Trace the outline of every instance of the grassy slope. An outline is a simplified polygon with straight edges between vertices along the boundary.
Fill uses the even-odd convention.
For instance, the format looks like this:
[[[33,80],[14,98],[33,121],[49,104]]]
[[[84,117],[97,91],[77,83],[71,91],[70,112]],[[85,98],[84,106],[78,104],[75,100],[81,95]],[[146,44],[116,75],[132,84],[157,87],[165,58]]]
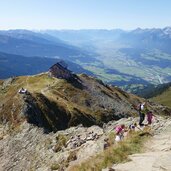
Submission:
[[[30,92],[29,103],[33,100],[33,104],[34,108],[31,112],[33,116],[35,112],[35,108],[40,111],[39,115],[43,116],[43,122],[47,120],[49,128],[49,124],[53,127],[63,121],[67,122],[66,128],[67,127],[83,123],[87,126],[94,124],[101,124],[108,121],[112,119],[119,119],[118,116],[121,117],[135,113],[135,111],[131,109],[133,104],[134,105],[140,101],[138,97],[124,92],[117,88],[110,87],[105,85],[101,82],[91,77],[89,77],[83,74],[78,76],[82,84],[77,82],[73,83],[67,82],[66,80],[54,78],[49,77],[46,73],[33,76],[27,76],[17,77],[8,84],[6,83],[9,81],[0,81],[0,104],[2,107],[0,111],[0,117],[1,121],[6,120],[16,124],[22,120],[21,114],[23,110],[23,105],[29,100],[24,100],[24,96],[20,95],[18,91],[21,87],[26,88]],[[119,116],[120,113],[123,116]]]
[[[21,118],[18,118],[18,116],[21,110],[23,103],[23,101],[20,95],[19,93],[18,95],[18,90],[23,87],[28,89],[31,93],[36,92],[40,92],[40,88],[41,88],[45,87],[46,83],[45,81],[41,81],[40,82],[39,77],[43,77],[38,75],[39,76],[34,77],[30,77],[26,76],[18,77],[14,80],[8,84],[7,81],[1,82],[0,93],[0,104],[2,107],[0,113],[0,118],[3,120],[9,120],[13,122],[13,123],[17,123],[21,121]],[[34,82],[34,84],[30,84],[29,82],[32,81]],[[37,81],[33,81],[35,79]]]
[[[64,129],[71,126],[75,126],[82,123],[85,126],[89,126],[97,124],[102,126],[104,122],[107,122],[111,120],[117,120],[123,117],[138,115],[135,107],[144,100],[140,98],[131,94],[129,94],[116,87],[107,86],[100,81],[92,77],[87,76],[84,74],[79,75],[78,78],[79,81],[69,82],[63,79],[60,79],[49,77],[47,73],[37,75],[33,76],[27,76],[17,77],[8,84],[7,85],[8,81],[0,82],[0,121],[5,123],[9,121],[14,124],[18,124],[20,122],[26,117],[29,122],[40,126],[46,128],[51,131],[53,130]],[[25,88],[29,91],[30,95],[22,95],[17,92],[21,87]]]
[[[162,94],[158,95],[157,96],[152,98],[151,100],[158,103],[162,104],[166,106],[171,107],[171,86],[168,90],[167,88],[167,91],[163,92]]]

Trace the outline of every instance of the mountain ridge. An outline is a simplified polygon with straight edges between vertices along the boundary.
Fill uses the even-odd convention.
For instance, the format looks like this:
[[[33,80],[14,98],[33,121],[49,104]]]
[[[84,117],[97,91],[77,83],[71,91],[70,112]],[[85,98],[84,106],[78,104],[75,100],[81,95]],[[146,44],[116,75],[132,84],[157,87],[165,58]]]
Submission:
[[[2,155],[0,155],[0,167],[4,170],[29,170],[33,170],[37,169],[45,171],[50,170],[65,169],[72,170],[72,166],[85,162],[93,156],[106,153],[106,149],[111,147],[116,148],[113,144],[114,138],[114,128],[118,125],[124,124],[128,127],[132,124],[138,122],[138,111],[137,104],[147,101],[147,108],[155,113],[160,121],[154,121],[154,126],[150,130],[158,133],[164,130],[167,126],[170,127],[171,122],[169,118],[171,113],[171,108],[166,107],[144,99],[129,93],[125,92],[120,88],[105,84],[101,80],[85,74],[80,74],[76,75],[69,71],[71,78],[64,79],[67,73],[62,71],[68,71],[67,66],[60,63],[60,68],[58,63],[52,66],[47,72],[36,75],[15,77],[3,80],[0,80],[0,150]],[[150,135],[138,128],[140,131],[137,137],[141,142],[144,135]],[[130,139],[130,144],[132,144],[132,139]],[[103,162],[103,157],[99,162]],[[137,139],[135,139],[137,146]]]
[[[9,54],[2,52],[0,52],[0,79],[5,79],[11,77],[19,76],[30,75],[38,74],[42,72],[46,72],[51,65],[57,62],[62,61],[61,59],[52,58],[40,57],[28,57],[19,55]],[[76,73],[80,74],[81,73],[86,73],[90,75],[94,75],[91,72],[83,68],[79,65],[67,60],[64,61],[68,64],[69,69]]]
[[[101,125],[111,120],[117,120],[123,117],[134,116],[137,112],[137,105],[144,100],[134,95],[125,92],[117,87],[109,86],[103,83],[102,81],[84,74],[77,75],[73,75],[74,79],[62,79],[62,75],[58,78],[52,77],[48,73],[44,73],[37,75],[16,77],[0,81],[0,95],[1,101],[0,120],[4,122],[8,122],[13,125],[21,122],[26,119],[31,123],[44,128],[49,131],[55,131],[59,129],[65,129],[71,126],[75,126],[82,123],[85,126],[90,126],[94,124]],[[157,106],[149,101],[149,109],[153,110],[157,113],[169,114],[169,108],[157,107]],[[23,94],[18,91],[24,87],[28,91]],[[49,72],[53,72],[50,69]]]
[[[7,81],[1,83],[1,96],[4,100],[1,101],[2,108],[1,111],[1,119],[4,117],[3,113],[5,112],[8,121],[12,121],[10,114],[12,110],[21,109],[20,113],[25,113],[25,115],[29,116],[36,112],[37,110],[37,118],[33,119],[35,120],[45,117],[50,119],[46,120],[46,124],[51,123],[50,127],[43,124],[45,128],[52,130],[56,130],[56,128],[52,125],[56,125],[58,129],[58,124],[55,122],[61,117],[56,114],[60,113],[69,119],[66,124],[73,125],[82,123],[91,126],[88,124],[100,124],[105,121],[115,118],[125,116],[122,113],[128,114],[125,110],[130,110],[131,106],[127,108],[123,108],[121,114],[119,111],[119,108],[112,111],[112,107],[119,105],[119,101],[125,98],[122,94],[121,90],[114,89],[106,86],[100,82],[97,82],[96,80],[85,75],[79,76],[82,86],[76,87],[78,83],[76,82],[68,82],[62,79],[53,78],[49,78],[47,74],[40,74],[40,75],[29,77],[29,76],[14,78],[8,86]],[[18,94],[18,90],[22,87],[26,88],[29,94],[23,95]],[[14,112],[13,118],[16,118],[16,122],[23,119],[19,117],[18,112]],[[54,115],[54,113],[58,119],[52,118],[50,117]],[[124,105],[128,104],[129,102],[123,101]],[[13,101],[16,97],[20,101]],[[114,93],[116,90],[119,94],[115,95]],[[39,121],[38,125],[43,123],[43,121]],[[25,107],[20,106],[21,104],[25,104]],[[114,101],[115,98],[119,100]],[[62,121],[61,124],[65,125]],[[46,114],[48,110],[48,116]],[[109,95],[114,91],[113,94]],[[21,107],[24,111],[22,112]],[[58,112],[55,114],[54,111]],[[60,112],[56,111],[60,110]]]

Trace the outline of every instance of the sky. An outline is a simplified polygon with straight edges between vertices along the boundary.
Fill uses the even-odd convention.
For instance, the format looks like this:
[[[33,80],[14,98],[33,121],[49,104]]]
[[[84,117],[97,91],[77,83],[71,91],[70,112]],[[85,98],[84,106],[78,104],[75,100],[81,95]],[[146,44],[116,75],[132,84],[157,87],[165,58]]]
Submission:
[[[112,29],[119,28],[123,29],[128,30],[134,29],[138,27],[143,28],[162,28],[167,26],[171,26],[171,0],[0,0],[0,30],[7,29],[34,29],[38,30],[45,29]]]

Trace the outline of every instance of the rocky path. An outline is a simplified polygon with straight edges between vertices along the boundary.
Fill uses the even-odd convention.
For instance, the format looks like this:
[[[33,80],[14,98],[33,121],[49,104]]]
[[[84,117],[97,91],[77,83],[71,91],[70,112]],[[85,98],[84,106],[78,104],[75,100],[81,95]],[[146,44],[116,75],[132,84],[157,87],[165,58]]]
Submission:
[[[156,129],[156,133],[153,137],[146,145],[146,149],[144,153],[131,155],[130,157],[131,161],[123,164],[113,165],[112,169],[113,168],[116,171],[171,171],[171,121],[169,120],[166,121],[166,122],[161,125],[160,131],[157,131]]]
[[[72,165],[78,164],[84,161],[90,157],[95,155],[104,150],[104,140],[114,127],[123,123],[129,125],[137,118],[123,118],[115,122],[112,121],[106,124],[103,129],[97,126],[88,127],[84,127],[81,125],[64,130],[54,133],[44,134],[43,129],[34,126],[25,122],[20,126],[19,130],[10,134],[6,134],[7,127],[0,126],[0,171],[29,171],[33,170],[38,171],[52,171],[51,167],[55,164],[61,164],[61,165],[67,161],[70,167],[63,166],[64,170],[69,170]],[[171,119],[165,119],[159,118],[160,122],[154,123],[152,130],[155,134],[150,141],[146,142],[146,150],[144,153],[131,155],[130,157],[133,161],[122,164],[114,165],[113,168],[116,171],[171,171],[171,163],[170,165],[171,157]],[[59,136],[67,138],[65,146],[61,146],[61,150],[56,148],[60,142]],[[76,158],[69,159],[70,154],[75,154]],[[107,171],[110,169],[105,169],[103,170]]]

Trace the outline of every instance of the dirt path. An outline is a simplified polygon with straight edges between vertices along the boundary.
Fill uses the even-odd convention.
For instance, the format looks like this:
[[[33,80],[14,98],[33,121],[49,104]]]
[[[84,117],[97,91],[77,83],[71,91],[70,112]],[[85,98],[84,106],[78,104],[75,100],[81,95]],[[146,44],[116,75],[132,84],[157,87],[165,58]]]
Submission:
[[[123,164],[113,165],[112,169],[113,168],[116,171],[171,171],[171,122],[170,120],[166,120],[165,124],[163,121],[163,129],[152,138],[146,145],[146,152],[139,154],[135,154],[130,156],[131,161]]]
[[[57,82],[58,81],[55,81],[51,84],[50,82],[46,80],[46,87],[42,89],[41,88],[41,92],[44,96],[45,95],[47,91],[48,91],[50,87],[54,86]]]

